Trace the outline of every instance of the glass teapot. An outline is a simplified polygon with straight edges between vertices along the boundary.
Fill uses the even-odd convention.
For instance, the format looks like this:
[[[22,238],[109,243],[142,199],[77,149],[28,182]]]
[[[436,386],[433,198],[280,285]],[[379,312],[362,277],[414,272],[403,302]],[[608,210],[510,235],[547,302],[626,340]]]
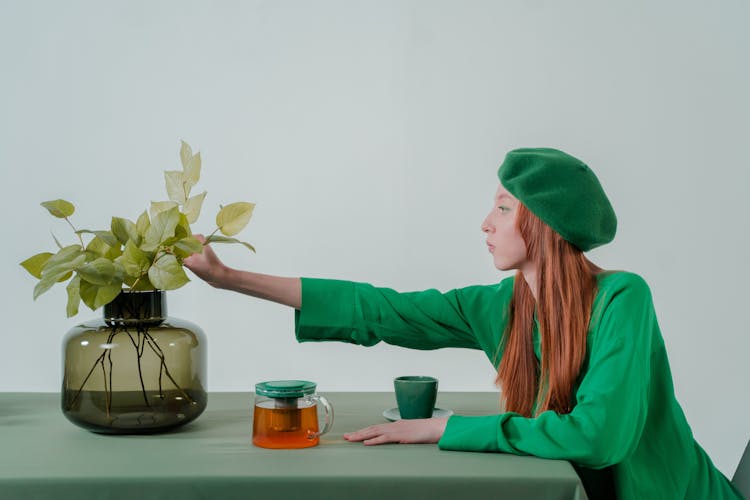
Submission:
[[[308,381],[292,380],[281,380],[258,383],[255,387],[255,402],[253,420],[253,444],[260,447],[277,449],[304,448],[316,446],[319,442],[319,437],[329,431],[333,423],[333,409],[325,397],[315,394],[316,384]],[[323,408],[325,416],[323,429],[319,431],[318,410],[318,402]]]

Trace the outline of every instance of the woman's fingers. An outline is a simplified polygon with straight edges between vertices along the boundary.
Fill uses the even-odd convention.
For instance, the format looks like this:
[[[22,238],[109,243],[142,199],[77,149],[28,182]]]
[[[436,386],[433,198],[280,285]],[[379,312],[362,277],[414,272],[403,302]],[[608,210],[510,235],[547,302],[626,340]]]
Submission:
[[[367,446],[374,445],[385,444],[395,442],[392,438],[386,435],[381,435],[371,439],[363,440],[363,444]]]
[[[349,441],[356,442],[362,441],[366,445],[382,444],[390,442],[393,442],[394,436],[393,429],[389,428],[392,424],[371,426],[352,433],[345,434],[344,438]]]
[[[222,281],[226,274],[226,267],[214,252],[210,245],[206,245],[206,238],[201,234],[195,234],[194,237],[200,241],[204,245],[201,253],[196,253],[189,256],[183,260],[183,264],[195,274],[202,279],[214,287],[221,288],[224,284]]]
[[[371,426],[352,433],[344,434],[345,440],[357,442],[361,441],[366,445],[373,445],[389,443],[437,443],[443,435],[448,418],[433,418],[428,419],[401,420],[391,423]]]
[[[381,428],[380,424],[375,426],[371,426],[357,431],[356,432],[344,434],[344,438],[350,441],[361,441],[372,438],[381,434],[382,434]]]

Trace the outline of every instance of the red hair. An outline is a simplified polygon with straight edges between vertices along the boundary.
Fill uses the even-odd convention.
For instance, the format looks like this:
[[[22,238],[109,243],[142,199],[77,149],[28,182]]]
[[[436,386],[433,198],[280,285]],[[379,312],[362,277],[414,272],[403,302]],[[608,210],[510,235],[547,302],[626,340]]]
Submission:
[[[536,301],[521,271],[516,272],[512,297],[509,307],[509,317],[498,352],[502,352],[502,359],[497,372],[496,384],[501,386],[506,409],[528,417],[549,410],[564,414],[572,411],[573,403],[572,394],[586,355],[586,342],[591,310],[597,287],[594,266],[579,249],[565,240],[519,202],[515,223],[526,245],[528,258],[536,265],[538,296]],[[541,341],[541,365],[535,357],[532,336],[535,308]]]

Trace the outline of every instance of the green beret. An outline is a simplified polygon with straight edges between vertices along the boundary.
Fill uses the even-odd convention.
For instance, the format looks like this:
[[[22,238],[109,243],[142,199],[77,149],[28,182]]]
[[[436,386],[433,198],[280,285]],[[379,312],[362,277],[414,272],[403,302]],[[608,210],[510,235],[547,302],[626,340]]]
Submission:
[[[598,179],[588,166],[580,160],[559,150],[548,148],[524,148],[510,151],[499,168],[498,175],[501,184],[533,213],[569,242],[584,252],[612,241],[616,233],[617,221],[614,211]]]

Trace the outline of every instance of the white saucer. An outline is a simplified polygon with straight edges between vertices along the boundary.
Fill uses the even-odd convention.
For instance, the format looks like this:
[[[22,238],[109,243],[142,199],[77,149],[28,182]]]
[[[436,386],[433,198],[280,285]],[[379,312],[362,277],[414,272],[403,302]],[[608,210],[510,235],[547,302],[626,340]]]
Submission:
[[[384,417],[390,421],[396,421],[401,419],[400,413],[397,406],[386,410],[382,413]],[[442,408],[434,408],[432,417],[447,417],[451,416],[454,412],[449,409],[440,409]]]

